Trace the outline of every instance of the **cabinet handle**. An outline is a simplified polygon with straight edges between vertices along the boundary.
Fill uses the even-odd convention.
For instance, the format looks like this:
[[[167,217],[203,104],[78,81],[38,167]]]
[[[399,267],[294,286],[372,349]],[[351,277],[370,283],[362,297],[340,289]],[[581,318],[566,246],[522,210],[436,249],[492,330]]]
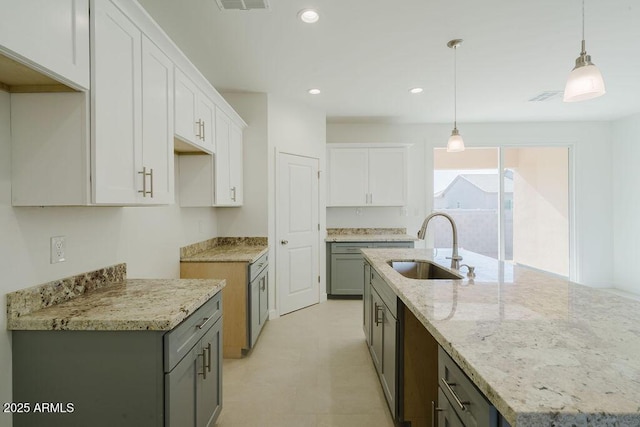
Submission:
[[[206,359],[205,352],[206,354],[206,349],[207,348],[203,349],[202,354],[199,354],[198,357],[202,356],[202,364],[203,370],[202,372],[198,372],[198,375],[202,375],[204,380],[205,379],[207,378],[207,372]]]
[[[206,348],[208,351],[208,357],[207,355],[208,362],[206,367],[209,373],[210,371],[211,373],[211,356],[212,348],[211,343],[208,343],[207,348]]]
[[[197,125],[196,136],[197,138],[201,140],[202,138],[201,134],[202,132],[202,122],[199,118],[195,123]]]
[[[212,317],[211,315],[210,317],[204,318],[203,321],[204,322],[199,325],[197,325],[198,329],[202,329],[209,321]]]
[[[451,383],[447,382],[445,378],[441,378],[441,381],[448,391],[450,392],[454,399],[456,403],[462,411],[466,411],[466,406],[464,406],[468,404],[471,403],[467,401],[463,402],[455,392],[452,387],[456,385],[456,383]]]
[[[231,188],[231,198],[235,203],[236,199],[236,188],[235,186]]]
[[[376,303],[374,301],[374,309],[375,323],[377,327],[379,324],[384,322],[384,307],[380,306]],[[382,318],[379,318],[378,315],[379,312],[383,313],[382,314]]]
[[[431,418],[431,423],[432,427],[437,427],[437,423],[438,417],[437,412],[445,411],[443,410],[445,409],[436,407],[436,405],[435,401],[431,401],[431,407],[432,411]]]
[[[260,288],[263,292],[265,289],[266,282],[264,276],[261,280],[261,284]]]
[[[281,245],[286,245],[288,244],[288,240],[281,240]]]
[[[372,204],[373,204],[373,194],[371,193],[369,193],[369,203]]]
[[[203,121],[201,121],[202,131],[202,140],[205,141],[206,139],[206,133],[205,135],[206,129],[205,122]]]
[[[154,196],[154,183],[153,170],[151,167],[149,175],[150,177],[150,197],[153,198]]]
[[[150,171],[148,174],[146,167],[143,167],[142,171],[139,171],[138,174],[141,174],[143,179],[143,189],[138,191],[138,193],[142,193],[144,198],[145,197],[149,194],[152,198],[153,196],[153,169],[150,169]],[[147,191],[147,176],[151,176],[151,191]]]

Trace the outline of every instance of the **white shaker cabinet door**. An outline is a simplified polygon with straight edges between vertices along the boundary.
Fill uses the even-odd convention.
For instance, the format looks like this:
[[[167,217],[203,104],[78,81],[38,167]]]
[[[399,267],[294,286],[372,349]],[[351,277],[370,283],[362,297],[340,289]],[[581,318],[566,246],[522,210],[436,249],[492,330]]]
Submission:
[[[368,149],[364,148],[345,148],[335,149],[329,148],[329,197],[328,206],[365,206],[368,201]]]
[[[198,90],[194,83],[180,70],[176,68],[175,71],[175,135],[181,139],[198,145],[202,142],[200,138],[201,127],[198,122],[196,108],[197,94]]]
[[[216,134],[216,108],[212,101],[201,92],[199,92],[197,100],[196,109],[198,119],[201,123],[201,145],[209,152],[215,152],[216,144],[215,140]]]
[[[407,150],[403,147],[398,148],[373,148],[369,149],[369,205],[374,206],[402,206],[406,204],[407,198]]]
[[[0,0],[0,10],[2,10],[2,23],[0,27],[0,51],[11,57],[36,69],[48,76],[77,89],[89,89],[90,80],[89,53],[89,0]]]
[[[142,190],[143,176],[136,167],[142,160],[142,133],[141,72],[141,31],[108,0],[93,0],[91,18],[93,22],[92,29],[92,91],[93,111],[91,116],[92,130],[93,201],[97,204],[134,204],[137,200],[137,191]]]
[[[143,35],[142,44],[142,141],[143,148],[142,159],[142,166],[149,175],[143,177],[146,179],[144,193],[138,192],[138,199],[139,203],[162,204],[169,204],[174,202],[174,168],[173,145],[174,128],[173,105],[173,73],[174,67],[172,61],[154,44]]]
[[[234,206],[241,206],[243,203],[243,136],[242,129],[236,125],[232,123],[230,130],[229,166],[230,170],[231,201]]]
[[[229,162],[230,146],[230,134],[231,124],[230,120],[225,113],[217,108],[215,114],[216,126],[216,143],[215,166],[215,199],[216,205],[229,206],[232,202],[232,195],[230,181],[230,166]]]

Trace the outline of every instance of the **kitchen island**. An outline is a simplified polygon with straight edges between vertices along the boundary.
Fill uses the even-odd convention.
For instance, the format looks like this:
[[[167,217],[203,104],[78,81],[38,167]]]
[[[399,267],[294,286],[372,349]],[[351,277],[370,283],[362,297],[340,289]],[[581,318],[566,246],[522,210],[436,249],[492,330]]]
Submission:
[[[137,427],[200,426],[212,425],[221,411],[222,352],[222,290],[225,280],[127,279],[125,264],[113,266],[7,294],[8,329],[12,330],[14,426],[133,426]]]
[[[403,304],[512,426],[640,426],[640,302],[573,283],[560,277],[463,251],[464,263],[475,266],[476,278],[457,280],[417,280],[404,277],[387,263],[392,260],[432,260],[442,266],[448,267],[450,251],[414,249],[362,249],[365,259],[391,289]]]

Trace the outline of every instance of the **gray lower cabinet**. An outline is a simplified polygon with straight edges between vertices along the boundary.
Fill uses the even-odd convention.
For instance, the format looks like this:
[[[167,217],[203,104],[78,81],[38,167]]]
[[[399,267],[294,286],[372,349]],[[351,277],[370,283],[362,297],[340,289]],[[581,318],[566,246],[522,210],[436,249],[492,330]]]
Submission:
[[[364,268],[368,273],[369,280],[364,285],[364,310],[365,314],[364,327],[371,356],[393,419],[397,419],[398,409],[398,374],[399,370],[398,361],[399,323],[397,318],[398,308],[397,298],[391,289],[367,263]]]
[[[13,427],[45,426],[50,427],[212,427],[222,408],[222,293],[219,292],[180,324],[170,331],[70,331],[66,330],[12,331],[13,370],[13,398],[15,402],[29,402],[31,407],[28,413],[13,414]]]
[[[335,242],[327,243],[327,293],[330,297],[353,296],[363,296],[363,290],[364,274],[363,267],[364,258],[359,250],[363,248],[384,248],[395,247],[410,248],[415,245],[412,241],[394,241],[390,242]]]
[[[249,265],[249,277],[250,281],[249,286],[249,323],[250,327],[248,333],[250,340],[248,348],[253,348],[264,325],[268,319],[268,259],[266,254],[256,262]]]
[[[458,425],[462,426],[495,427],[506,424],[502,423],[500,415],[495,408],[477,388],[460,368],[440,346],[438,352],[438,376],[439,380],[438,401],[438,426],[449,426]]]

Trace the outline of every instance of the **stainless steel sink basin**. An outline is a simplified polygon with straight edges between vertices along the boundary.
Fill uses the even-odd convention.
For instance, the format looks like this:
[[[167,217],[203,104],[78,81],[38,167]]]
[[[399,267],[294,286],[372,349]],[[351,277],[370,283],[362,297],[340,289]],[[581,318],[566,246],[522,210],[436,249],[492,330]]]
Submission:
[[[436,264],[429,261],[402,260],[400,261],[389,261],[388,263],[392,268],[405,277],[413,279],[433,280],[436,279],[455,280],[464,278],[463,276],[441,267]]]

